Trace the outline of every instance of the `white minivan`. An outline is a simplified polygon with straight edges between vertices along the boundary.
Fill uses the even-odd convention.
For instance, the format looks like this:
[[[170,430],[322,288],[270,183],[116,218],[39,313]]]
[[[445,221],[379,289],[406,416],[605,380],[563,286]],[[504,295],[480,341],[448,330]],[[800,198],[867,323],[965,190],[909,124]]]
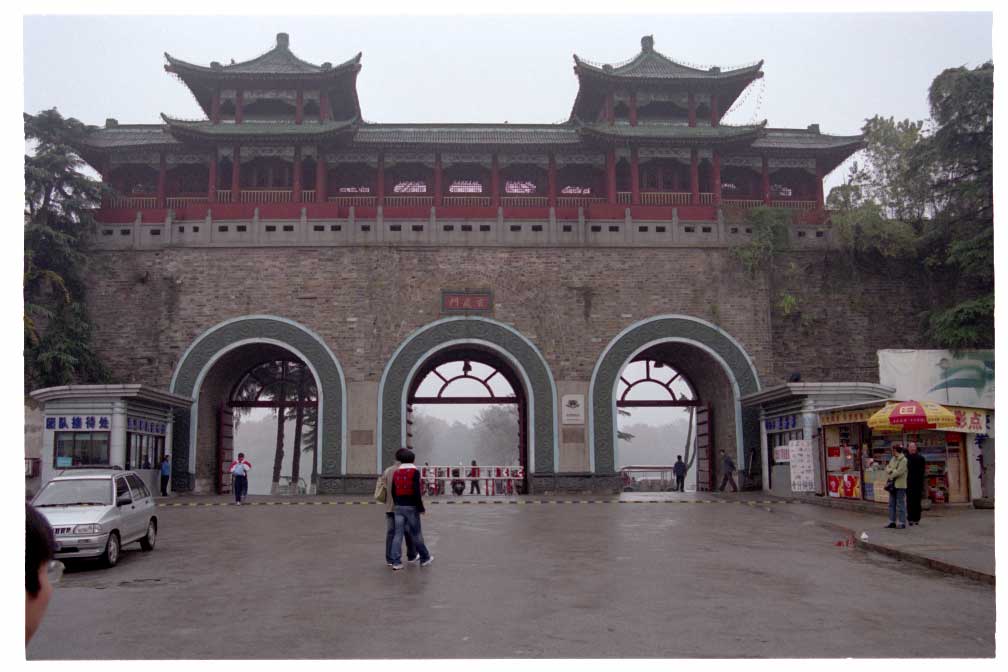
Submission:
[[[140,477],[132,471],[124,471],[118,467],[90,467],[64,468],[40,490],[31,503],[48,521],[53,530],[57,547],[55,558],[60,560],[98,558],[109,568],[118,563],[123,545],[138,541],[144,552],[154,549],[158,528],[155,501],[149,489]]]

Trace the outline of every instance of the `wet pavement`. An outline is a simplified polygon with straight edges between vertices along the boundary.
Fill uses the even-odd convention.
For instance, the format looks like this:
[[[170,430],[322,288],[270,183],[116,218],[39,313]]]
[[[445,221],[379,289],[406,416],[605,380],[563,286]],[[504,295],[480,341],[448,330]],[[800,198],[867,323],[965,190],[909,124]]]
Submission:
[[[57,588],[44,622],[27,651],[28,659],[207,658],[383,658],[408,656],[421,658],[602,657],[982,657],[994,655],[994,587],[886,557],[846,544],[846,535],[822,525],[802,510],[819,507],[774,502],[768,498],[665,493],[617,498],[567,497],[463,504],[431,503],[422,525],[435,563],[394,573],[384,565],[384,521],[382,507],[349,498],[304,498],[287,503],[232,506],[222,498],[179,498],[160,508],[161,533],[153,553],[127,549],[116,569],[70,568]],[[909,626],[917,633],[911,650],[903,633]]]

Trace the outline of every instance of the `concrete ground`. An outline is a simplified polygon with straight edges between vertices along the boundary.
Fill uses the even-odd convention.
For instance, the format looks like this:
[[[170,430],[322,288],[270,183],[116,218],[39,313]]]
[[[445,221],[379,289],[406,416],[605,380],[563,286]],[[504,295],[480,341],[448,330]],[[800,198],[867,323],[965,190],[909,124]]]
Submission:
[[[232,506],[219,499],[171,500],[221,505],[161,506],[162,533],[152,554],[128,549],[116,569],[71,568],[57,587],[45,620],[27,650],[28,659],[205,658],[381,658],[410,656],[423,658],[598,657],[989,657],[994,655],[994,587],[846,546],[846,535],[817,523],[810,506],[742,496],[708,496],[712,503],[698,502],[696,493],[662,493],[661,497],[627,495],[609,500],[580,498],[594,503],[539,503],[430,504],[422,524],[435,563],[394,573],[384,565],[384,521],[381,507],[334,497],[310,498],[303,503]]]

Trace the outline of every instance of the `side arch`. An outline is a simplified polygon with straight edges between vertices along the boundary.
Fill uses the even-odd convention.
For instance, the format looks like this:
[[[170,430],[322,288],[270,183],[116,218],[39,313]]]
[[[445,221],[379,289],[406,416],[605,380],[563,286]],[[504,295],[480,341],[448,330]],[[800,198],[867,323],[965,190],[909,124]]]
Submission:
[[[208,329],[198,336],[180,358],[173,373],[170,386],[172,392],[192,398],[195,402],[189,411],[176,413],[173,435],[173,479],[178,477],[180,489],[193,489],[195,473],[195,456],[200,388],[205,375],[223,355],[237,348],[251,344],[270,344],[286,349],[304,361],[315,377],[319,393],[319,430],[317,434],[320,487],[326,478],[338,477],[346,473],[346,388],[344,374],[336,357],[318,334],[303,325],[285,318],[269,315],[250,315],[227,320]]]
[[[379,472],[393,462],[395,451],[403,445],[405,430],[404,424],[407,387],[418,368],[432,353],[457,344],[473,344],[493,349],[506,358],[514,367],[526,386],[529,397],[529,473],[538,475],[555,474],[559,458],[558,430],[556,408],[556,385],[546,361],[535,345],[513,328],[490,319],[479,317],[450,317],[428,324],[409,335],[394,352],[383,372],[378,391],[377,462],[376,467]]]
[[[749,356],[739,342],[722,329],[704,320],[684,315],[664,315],[654,317],[632,324],[611,340],[602,353],[594,368],[589,388],[589,467],[593,473],[610,474],[615,473],[616,423],[616,399],[615,392],[620,372],[626,363],[643,350],[656,344],[666,342],[684,343],[700,349],[717,362],[731,383],[734,405],[737,464],[744,464],[744,445],[759,446],[758,415],[750,408],[743,414],[740,398],[761,389],[758,373]]]

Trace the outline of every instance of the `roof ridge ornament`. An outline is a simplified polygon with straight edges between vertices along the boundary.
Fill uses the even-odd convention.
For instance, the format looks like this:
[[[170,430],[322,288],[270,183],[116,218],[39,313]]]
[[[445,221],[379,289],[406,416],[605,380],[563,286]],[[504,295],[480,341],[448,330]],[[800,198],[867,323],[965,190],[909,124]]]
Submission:
[[[651,53],[654,49],[654,40],[653,35],[646,35],[641,37],[641,46],[642,52],[647,53]]]
[[[289,49],[289,37],[288,33],[281,32],[276,34],[276,44],[278,48]]]

